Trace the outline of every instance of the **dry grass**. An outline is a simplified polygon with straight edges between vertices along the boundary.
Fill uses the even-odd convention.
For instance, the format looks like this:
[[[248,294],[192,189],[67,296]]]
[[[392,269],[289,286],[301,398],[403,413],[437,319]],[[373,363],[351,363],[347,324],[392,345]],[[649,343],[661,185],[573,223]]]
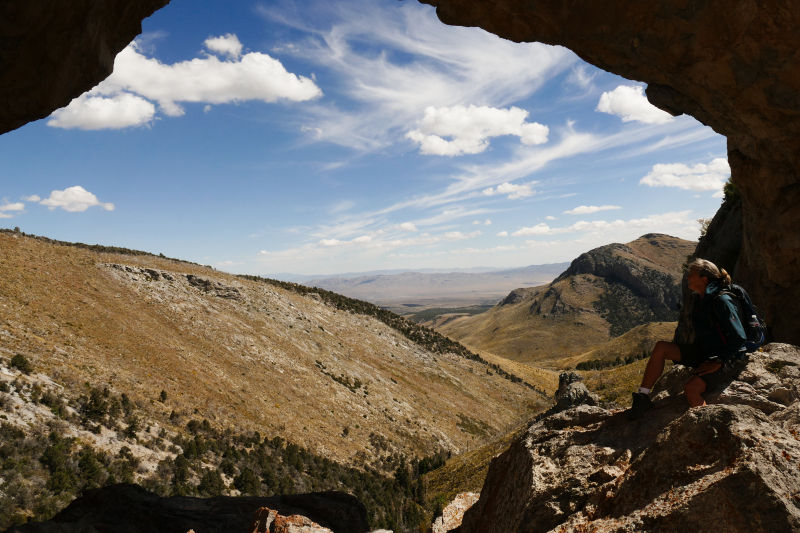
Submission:
[[[648,360],[644,359],[628,365],[605,370],[580,372],[584,377],[587,388],[601,396],[602,401],[615,403],[621,406],[626,407],[630,405],[631,393],[635,392],[641,384],[642,376]],[[673,363],[668,360],[665,372]]]
[[[215,426],[282,436],[336,460],[349,461],[356,455],[373,453],[367,439],[372,432],[384,435],[404,454],[421,455],[444,449],[458,454],[481,445],[484,440],[459,428],[458,413],[487,426],[490,438],[506,433],[541,407],[542,399],[527,388],[486,372],[485,365],[454,356],[442,356],[425,351],[376,319],[334,310],[318,301],[266,285],[244,281],[213,269],[145,256],[112,255],[45,243],[29,238],[0,234],[0,357],[23,352],[39,370],[74,391],[89,383],[128,393],[167,426],[170,412],[211,420]],[[188,284],[185,274],[192,274],[240,291],[241,299],[226,299]],[[171,271],[174,281],[156,280],[143,273],[127,273],[105,266],[106,262]],[[166,405],[156,401],[162,389],[169,395]],[[350,389],[341,382],[354,383],[357,378],[363,386]]]

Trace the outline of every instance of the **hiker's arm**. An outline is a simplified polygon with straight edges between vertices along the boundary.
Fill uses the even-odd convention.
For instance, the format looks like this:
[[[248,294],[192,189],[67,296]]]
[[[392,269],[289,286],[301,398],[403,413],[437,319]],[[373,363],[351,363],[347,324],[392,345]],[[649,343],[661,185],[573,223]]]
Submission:
[[[723,363],[727,362],[730,358],[739,353],[740,349],[747,340],[744,328],[741,322],[736,305],[727,297],[720,297],[714,303],[716,307],[716,311],[720,319],[719,325],[725,340],[724,348],[719,356],[723,361]]]

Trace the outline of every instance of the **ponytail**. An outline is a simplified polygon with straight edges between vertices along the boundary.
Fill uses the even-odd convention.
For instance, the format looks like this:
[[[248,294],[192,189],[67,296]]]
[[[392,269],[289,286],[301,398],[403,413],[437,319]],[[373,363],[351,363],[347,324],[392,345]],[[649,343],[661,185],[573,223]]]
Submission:
[[[710,282],[717,281],[721,281],[723,286],[729,286],[732,282],[730,276],[724,268],[719,268],[713,263],[707,260],[701,259],[695,259],[689,266],[689,271],[697,271],[700,277],[704,277],[708,278]]]

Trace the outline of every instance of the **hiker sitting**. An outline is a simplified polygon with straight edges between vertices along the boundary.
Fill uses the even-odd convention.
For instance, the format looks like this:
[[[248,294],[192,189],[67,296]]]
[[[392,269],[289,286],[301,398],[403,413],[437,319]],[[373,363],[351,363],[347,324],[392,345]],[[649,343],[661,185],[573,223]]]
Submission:
[[[723,290],[731,284],[731,278],[724,269],[720,269],[708,260],[697,259],[690,264],[686,277],[689,289],[700,295],[694,299],[691,316],[695,336],[693,345],[661,341],[657,343],[647,364],[639,391],[634,393],[632,406],[626,416],[632,420],[640,417],[653,406],[649,392],[663,372],[666,359],[685,366],[694,368],[693,376],[684,385],[685,394],[690,407],[705,406],[705,401],[701,395],[709,386],[713,387],[722,382],[730,373],[731,368],[744,357],[747,338],[737,302]]]

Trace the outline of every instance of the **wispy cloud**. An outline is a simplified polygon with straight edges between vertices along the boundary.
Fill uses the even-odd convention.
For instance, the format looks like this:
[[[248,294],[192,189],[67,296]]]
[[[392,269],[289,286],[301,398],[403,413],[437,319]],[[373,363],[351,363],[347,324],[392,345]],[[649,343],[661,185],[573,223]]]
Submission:
[[[616,210],[622,208],[619,206],[606,205],[602,206],[586,206],[582,205],[575,208],[571,210],[565,211],[561,214],[572,214],[570,215],[589,214],[606,210]],[[548,219],[552,219],[552,217],[547,217]]]
[[[407,2],[389,8],[365,0],[332,4],[312,1],[313,10],[321,14],[319,24],[311,24],[280,8],[261,6],[260,11],[263,16],[289,24],[309,34],[310,38],[293,46],[292,52],[334,72],[341,83],[340,91],[350,99],[361,104],[356,108],[318,103],[309,115],[316,119],[313,125],[322,131],[322,138],[332,142],[366,150],[391,144],[411,129],[429,107],[436,109],[471,106],[501,108],[532,95],[551,77],[570,67],[578,60],[573,53],[563,48],[534,43],[511,43],[488,33],[467,28],[443,26],[430,7]]]

